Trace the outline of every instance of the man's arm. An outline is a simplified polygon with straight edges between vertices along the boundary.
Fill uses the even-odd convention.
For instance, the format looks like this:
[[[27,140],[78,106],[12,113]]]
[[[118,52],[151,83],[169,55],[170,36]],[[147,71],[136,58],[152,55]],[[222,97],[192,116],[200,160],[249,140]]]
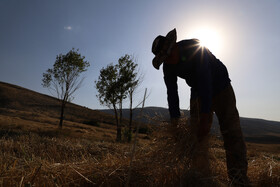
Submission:
[[[199,64],[198,67],[198,74],[197,72],[198,78],[198,94],[201,100],[200,118],[200,122],[197,134],[198,135],[198,139],[200,140],[207,135],[210,131],[211,126],[212,122],[212,102],[213,92],[212,77],[212,73],[209,55],[207,49],[205,49]]]
[[[203,52],[202,54],[202,58],[199,61],[197,69],[197,73],[198,79],[197,77],[198,83],[197,82],[198,88],[198,94],[201,100],[201,109],[200,113],[209,113],[211,112],[212,100],[213,94],[212,75],[210,60],[209,55],[206,48]]]
[[[169,108],[170,117],[173,118],[178,118],[180,117],[179,100],[178,91],[177,80],[177,76],[170,73],[165,72],[164,75],[164,79],[167,89],[167,97]]]

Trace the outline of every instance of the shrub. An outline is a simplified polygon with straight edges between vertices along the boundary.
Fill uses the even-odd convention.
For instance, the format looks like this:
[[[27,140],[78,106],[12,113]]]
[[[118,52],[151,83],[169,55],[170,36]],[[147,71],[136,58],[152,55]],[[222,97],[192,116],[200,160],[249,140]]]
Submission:
[[[98,122],[94,120],[90,120],[88,121],[84,121],[83,124],[89,125],[97,127],[101,127],[100,126],[99,122]]]

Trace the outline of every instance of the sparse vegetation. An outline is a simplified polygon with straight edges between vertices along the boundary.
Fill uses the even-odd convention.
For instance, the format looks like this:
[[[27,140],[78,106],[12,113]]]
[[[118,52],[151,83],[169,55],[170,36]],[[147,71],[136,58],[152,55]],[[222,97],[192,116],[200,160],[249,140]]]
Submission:
[[[100,126],[99,122],[92,120],[88,121],[84,121],[83,124],[85,124],[93,126],[100,127]]]
[[[115,65],[111,64],[107,65],[107,67],[100,70],[100,74],[97,81],[95,81],[95,86],[98,92],[97,98],[98,98],[101,104],[113,109],[114,111],[117,128],[117,133],[116,140],[121,142],[122,138],[123,114],[122,116],[123,101],[129,97],[130,101],[130,114],[128,130],[125,134],[128,141],[132,140],[131,139],[132,123],[132,109],[133,95],[135,90],[139,83],[139,79],[137,75],[138,73],[136,70],[137,64],[134,62],[132,57],[126,54],[118,60],[118,64]]]
[[[43,75],[42,83],[43,87],[47,87],[51,91],[53,91],[61,102],[61,107],[59,127],[62,128],[63,121],[64,115],[64,110],[67,103],[73,99],[72,96],[75,91],[80,88],[83,78],[79,79],[81,73],[87,70],[90,64],[84,60],[85,57],[78,53],[78,50],[75,51],[73,47],[73,49],[69,51],[66,55],[61,55],[63,54],[58,55],[52,69],[48,69]]]
[[[13,98],[10,104],[0,108],[0,186],[122,186],[126,185],[129,169],[132,173],[130,180],[130,186],[177,186],[181,184],[188,186],[230,186],[227,176],[224,150],[221,141],[213,137],[209,137],[209,143],[198,145],[191,133],[192,129],[187,125],[187,120],[182,120],[178,129],[164,122],[155,128],[147,134],[140,134],[134,159],[130,168],[131,144],[115,142],[115,136],[116,126],[108,124],[114,122],[113,116],[108,115],[70,104],[67,111],[72,117],[65,120],[63,129],[58,129],[59,116],[54,113],[56,107],[50,107],[53,98],[49,98],[46,105],[23,106]],[[280,145],[247,143],[249,164],[248,176],[254,186],[280,186]],[[34,100],[38,99],[34,92],[26,90],[18,96],[31,95]],[[39,96],[42,103],[46,96]],[[95,121],[99,125],[94,127]],[[89,118],[93,116],[100,118]],[[12,89],[14,93],[18,93]]]
[[[0,144],[1,148],[0,155],[0,186],[21,186],[25,185],[56,186],[122,186],[126,184],[126,179],[129,168],[129,157],[131,150],[130,144],[116,143],[114,134],[115,130],[114,126],[103,124],[98,127],[91,126],[65,121],[65,128],[58,130],[53,124],[48,124],[42,125],[41,123],[24,120],[16,117],[9,117],[0,115]],[[192,146],[193,141],[187,128],[183,127],[173,129],[167,124],[162,124],[157,132],[153,132],[148,139],[144,138],[148,135],[140,135],[137,149],[132,166],[131,186],[177,186],[181,184],[189,186],[199,186],[203,185],[212,186],[226,186],[230,184],[227,178],[224,152],[221,141],[211,137],[209,147],[205,146]],[[277,186],[280,181],[280,156],[279,152],[272,153],[260,150],[254,150],[254,144],[249,147],[249,177],[255,186]]]

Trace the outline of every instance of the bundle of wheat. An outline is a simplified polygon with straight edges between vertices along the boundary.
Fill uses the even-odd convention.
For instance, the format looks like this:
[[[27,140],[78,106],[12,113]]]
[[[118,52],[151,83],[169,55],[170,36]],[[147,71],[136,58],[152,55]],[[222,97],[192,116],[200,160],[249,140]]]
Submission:
[[[212,140],[210,136],[206,137],[201,141],[199,142],[196,137],[196,127],[190,125],[188,119],[182,117],[177,126],[168,123],[164,123],[160,126],[160,130],[154,133],[155,137],[151,146],[153,148],[151,152],[146,154],[150,159],[146,165],[150,166],[150,176],[153,176],[152,185],[166,185],[199,186],[203,185],[212,186],[223,186],[223,183],[228,182],[222,179],[226,177],[226,171],[223,171],[222,174],[217,174],[217,170],[216,167],[223,163],[218,163],[209,146]]]

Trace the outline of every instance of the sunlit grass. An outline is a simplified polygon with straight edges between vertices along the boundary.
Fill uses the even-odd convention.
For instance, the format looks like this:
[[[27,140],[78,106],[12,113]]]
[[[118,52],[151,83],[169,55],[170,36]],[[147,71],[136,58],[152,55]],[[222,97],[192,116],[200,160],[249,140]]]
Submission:
[[[127,178],[130,167],[131,144],[115,142],[116,131],[115,126],[102,123],[97,126],[91,126],[66,120],[62,130],[57,129],[58,119],[43,115],[30,112],[7,110],[5,114],[11,115],[0,115],[0,186],[22,186],[26,185],[45,186],[123,186],[127,184]],[[197,144],[187,120],[181,120],[179,127],[174,127],[167,123],[163,123],[155,128],[153,133],[149,135],[141,134],[140,135],[131,169],[132,173],[130,180],[130,185],[147,186],[174,186],[178,185],[201,186],[224,186],[231,185],[227,177],[225,154],[221,141],[212,136],[202,144]],[[277,151],[277,146],[249,144],[248,149],[249,166],[248,175],[252,183],[256,186],[277,186],[280,181],[280,150]]]

